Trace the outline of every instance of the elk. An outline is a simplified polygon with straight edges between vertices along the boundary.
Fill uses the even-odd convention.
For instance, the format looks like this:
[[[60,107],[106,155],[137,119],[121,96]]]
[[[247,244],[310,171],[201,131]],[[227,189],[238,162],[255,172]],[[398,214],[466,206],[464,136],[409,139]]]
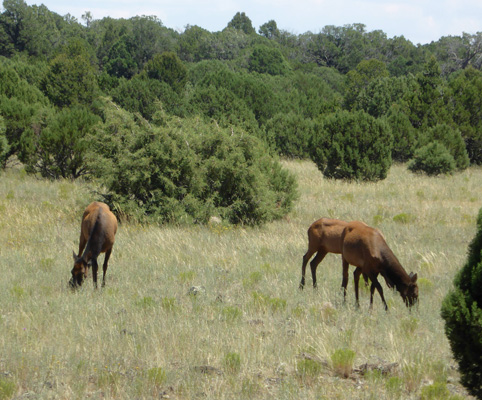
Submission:
[[[98,266],[97,259],[100,253],[105,253],[103,268],[102,288],[105,286],[105,278],[109,260],[113,247],[118,226],[116,217],[110,210],[109,206],[101,202],[92,202],[85,210],[82,218],[79,248],[79,252],[77,255],[73,251],[74,266],[71,272],[72,277],[69,283],[74,288],[82,285],[84,278],[87,278],[90,264],[92,267],[92,272],[94,287],[97,288],[97,276]]]

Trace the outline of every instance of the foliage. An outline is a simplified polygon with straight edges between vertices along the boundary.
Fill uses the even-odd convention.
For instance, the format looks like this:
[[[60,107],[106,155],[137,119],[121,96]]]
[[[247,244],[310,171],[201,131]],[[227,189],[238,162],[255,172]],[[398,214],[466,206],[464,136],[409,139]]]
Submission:
[[[408,169],[414,172],[423,172],[429,175],[435,175],[452,173],[456,168],[456,164],[454,158],[443,144],[437,141],[435,141],[417,149],[413,158],[408,165]]]
[[[186,82],[187,69],[174,52],[166,52],[160,55],[156,55],[150,60],[146,64],[144,68],[149,78],[158,80],[167,84],[176,92],[180,92],[183,88]]]
[[[304,158],[308,157],[310,152],[309,146],[313,134],[315,123],[311,120],[303,118],[298,114],[292,112],[277,114],[265,124],[266,139],[277,151],[281,155],[289,157]]]
[[[413,127],[408,116],[403,112],[401,107],[395,104],[389,109],[386,119],[389,126],[392,132],[393,140],[392,157],[394,161],[405,162],[411,158],[412,158],[416,145],[416,131]]]
[[[388,77],[388,71],[385,64],[381,61],[374,59],[370,60],[364,60],[359,63],[355,69],[347,73],[347,88],[345,96],[345,106],[349,109],[351,109],[359,93],[373,81],[381,78]]]
[[[253,49],[253,51],[249,60],[249,72],[266,73],[272,75],[282,75],[286,74],[289,70],[289,66],[284,59],[283,55],[279,49],[265,46],[258,46]]]
[[[348,378],[352,371],[355,357],[356,353],[352,350],[347,348],[337,349],[331,356],[333,368],[338,375]]]
[[[239,354],[234,352],[230,352],[226,353],[223,360],[223,364],[225,368],[228,372],[233,374],[239,372],[241,368],[241,358]]]
[[[450,107],[452,111],[454,123],[460,130],[465,141],[468,154],[472,163],[482,164],[482,73],[471,67],[467,69],[455,74],[449,82],[449,86],[451,90],[451,98]]]
[[[159,107],[159,100],[163,105],[164,109],[171,114],[179,115],[183,114],[184,105],[178,94],[166,83],[155,79],[150,79],[144,74],[140,74],[129,80],[124,78],[120,79],[117,86],[111,91],[111,95],[114,102],[122,107],[132,113],[138,113],[147,120],[151,120]]]
[[[328,115],[321,120],[321,129],[314,134],[311,157],[326,177],[330,178],[341,179],[375,181],[386,178],[388,170],[391,164],[392,138],[390,129],[385,121],[375,119],[363,111],[355,112],[342,111]]]
[[[159,115],[161,127],[150,126],[142,119],[135,120],[132,116],[116,108],[114,104],[107,104],[104,124],[98,127],[92,138],[93,150],[91,166],[109,189],[109,196],[122,212],[141,220],[149,219],[161,222],[207,222],[214,214],[232,223],[256,224],[280,218],[290,210],[296,194],[294,178],[281,168],[279,162],[267,154],[266,149],[258,139],[246,134],[222,129],[213,124],[204,123],[200,120],[170,120]]]
[[[243,31],[247,35],[256,33],[254,28],[253,28],[251,20],[247,16],[244,12],[238,12],[232,19],[228,24],[228,28],[232,28]]]
[[[98,118],[84,107],[78,106],[71,108],[66,108],[56,113],[49,117],[46,123],[47,126],[40,131],[40,133],[23,139],[34,142],[33,151],[25,161],[27,165],[27,171],[39,172],[42,176],[55,179],[62,178],[66,178],[75,179],[81,176],[85,175],[89,172],[84,158],[89,145],[86,139],[96,123],[98,122]]]
[[[0,117],[0,168],[4,168],[8,157],[9,152],[9,148],[8,141],[5,135],[6,128],[5,125],[4,121],[2,117]]]
[[[446,124],[439,124],[418,135],[417,147],[421,148],[431,143],[438,142],[443,144],[455,161],[455,167],[460,170],[467,168],[469,164],[469,160],[464,141],[459,130],[452,128]]]
[[[441,313],[445,323],[445,332],[450,344],[454,357],[458,363],[461,376],[461,382],[473,396],[482,399],[482,344],[481,332],[482,328],[482,295],[480,289],[482,282],[482,208],[478,214],[476,234],[468,248],[468,254],[466,263],[454,279],[454,288],[445,298],[442,305]]]
[[[98,86],[95,74],[95,69],[92,64],[88,46],[84,41],[79,40],[75,40],[68,45],[64,50],[51,61],[49,70],[42,83],[42,89],[53,104],[58,107],[67,107],[78,104],[85,105],[91,104],[97,95]]]

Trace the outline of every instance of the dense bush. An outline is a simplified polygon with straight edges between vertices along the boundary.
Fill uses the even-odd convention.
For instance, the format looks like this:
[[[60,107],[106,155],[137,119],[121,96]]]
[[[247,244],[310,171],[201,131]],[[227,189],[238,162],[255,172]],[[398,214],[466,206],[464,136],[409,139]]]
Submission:
[[[23,141],[28,143],[32,149],[24,160],[27,165],[27,172],[39,172],[42,176],[54,179],[63,178],[75,179],[89,173],[85,160],[85,156],[90,143],[85,139],[99,119],[85,107],[77,106],[72,108],[65,108],[47,118],[46,127],[35,133],[23,137]]]
[[[3,118],[0,115],[0,169],[5,167],[6,162],[8,157],[9,147],[7,139],[5,135],[5,131],[6,129]]]
[[[329,178],[374,181],[386,178],[388,170],[391,165],[392,135],[389,127],[385,120],[376,119],[363,111],[354,112],[342,111],[327,116],[322,119],[322,129],[313,136],[312,153],[311,157],[325,176]]]
[[[411,158],[412,158],[416,144],[416,131],[413,127],[407,115],[402,111],[400,106],[396,105],[393,105],[388,112],[387,117],[387,122],[391,128],[393,139],[392,157],[394,161],[405,162]]]
[[[477,232],[469,247],[467,261],[454,280],[454,289],[445,298],[441,309],[442,316],[445,321],[445,331],[450,343],[454,357],[458,363],[461,376],[461,381],[471,394],[482,400],[482,293],[480,289],[482,285],[482,208],[478,214],[477,227]]]
[[[417,142],[417,147],[423,147],[430,143],[437,141],[445,146],[445,147],[452,156],[455,161],[455,165],[457,169],[462,170],[469,166],[469,160],[464,141],[459,130],[451,127],[446,124],[439,124],[431,128],[430,128],[419,134]]]
[[[257,224],[282,217],[290,210],[296,195],[294,178],[282,168],[278,161],[270,156],[261,141],[245,133],[221,128],[214,124],[205,123],[198,119],[173,120],[157,115],[155,119],[161,126],[152,126],[142,119],[138,119],[110,104],[105,109],[105,123],[99,127],[92,139],[95,152],[91,156],[91,166],[109,190],[110,202],[116,205],[118,210],[137,219],[164,222],[207,222],[212,215],[233,223]]]
[[[272,48],[265,46],[258,46],[253,49],[253,51],[249,60],[249,70],[252,72],[262,73],[266,73],[272,75],[282,75],[286,74],[289,70],[289,66],[286,62],[280,50],[276,48]]]
[[[444,145],[436,141],[416,150],[413,158],[408,165],[408,169],[414,172],[423,172],[429,175],[434,175],[445,174],[453,172],[456,168],[455,160]]]
[[[276,150],[280,154],[284,156],[291,157],[305,158],[309,156],[309,145],[313,134],[314,122],[309,119],[304,118],[300,115],[293,112],[285,114],[278,114],[266,123],[265,127],[266,135],[266,139]]]

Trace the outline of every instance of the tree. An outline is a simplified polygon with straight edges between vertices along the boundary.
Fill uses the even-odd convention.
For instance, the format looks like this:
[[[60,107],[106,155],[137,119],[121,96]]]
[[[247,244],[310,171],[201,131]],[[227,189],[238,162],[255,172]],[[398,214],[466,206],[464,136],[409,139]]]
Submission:
[[[89,173],[85,157],[89,144],[85,137],[92,131],[93,127],[100,119],[85,108],[80,106],[71,108],[66,108],[52,115],[47,122],[46,127],[41,130],[41,132],[30,139],[35,142],[35,150],[26,161],[28,172],[40,172],[42,176],[54,179],[62,178],[75,179],[80,177]]]
[[[137,64],[132,56],[134,44],[127,35],[124,35],[110,48],[108,56],[104,60],[104,70],[111,75],[119,78],[121,77],[130,78],[137,72]]]
[[[449,82],[449,86],[451,90],[451,99],[449,105],[454,123],[460,130],[466,145],[467,152],[472,163],[478,164],[482,164],[482,72],[470,67],[455,74]]]
[[[392,156],[393,161],[405,162],[412,158],[416,145],[416,131],[410,122],[409,118],[398,104],[394,104],[387,113],[386,119],[392,132],[393,141]]]
[[[184,106],[182,98],[166,83],[155,79],[150,79],[144,74],[139,74],[129,80],[125,79],[121,79],[118,86],[110,92],[114,102],[122,107],[132,113],[139,113],[144,118],[150,121],[159,109],[159,101],[163,104],[162,106],[166,112],[173,114],[182,116]]]
[[[304,158],[308,157],[310,151],[309,146],[315,125],[313,121],[308,119],[304,118],[299,113],[290,112],[277,114],[265,124],[266,140],[273,145],[280,155],[291,157]]]
[[[150,79],[155,79],[168,84],[174,91],[179,93],[185,86],[187,78],[187,69],[174,52],[165,52],[160,55],[158,54],[146,63],[144,69]]]
[[[182,60],[186,62],[197,62],[212,58],[212,34],[207,30],[197,26],[189,26],[189,24],[179,38],[179,55]]]
[[[249,71],[251,72],[266,73],[272,75],[282,75],[286,74],[289,70],[289,66],[285,60],[280,50],[276,48],[273,48],[261,45],[254,48],[249,61]]]
[[[388,170],[391,165],[392,137],[390,129],[385,121],[374,118],[362,111],[354,112],[340,111],[323,117],[321,121],[322,127],[313,137],[312,152],[311,157],[325,176],[329,178],[354,180],[375,181],[386,178]]]
[[[481,335],[482,329],[482,293],[480,289],[482,282],[482,209],[478,213],[476,234],[469,246],[467,259],[463,268],[459,271],[454,280],[454,289],[448,293],[443,302],[441,310],[442,317],[445,321],[445,333],[449,341],[454,357],[458,364],[461,375],[461,381],[472,396],[482,399],[482,339]]]
[[[253,28],[251,20],[246,15],[244,12],[238,12],[227,25],[228,28],[232,28],[243,31],[246,35],[254,34],[255,33],[255,29]]]
[[[53,104],[58,107],[67,107],[78,104],[89,105],[98,94],[98,88],[94,64],[93,56],[89,51],[90,49],[87,43],[81,40],[74,40],[56,57],[50,62],[49,71],[44,79],[42,83],[42,89]]]
[[[361,91],[369,86],[369,84],[375,80],[388,77],[388,71],[385,64],[378,60],[373,59],[371,60],[364,60],[357,65],[356,69],[348,72],[347,77],[347,85],[345,97],[345,106],[349,109],[351,109]]]
[[[270,20],[270,21],[260,26],[259,30],[258,31],[260,35],[265,37],[268,39],[274,39],[279,37],[280,36],[280,32],[277,26],[277,24],[274,20]]]
[[[438,124],[451,122],[451,117],[448,111],[446,104],[448,100],[441,75],[441,69],[436,59],[432,56],[424,65],[423,71],[417,74],[416,79],[418,86],[412,91],[407,92],[403,99],[409,107],[409,116],[413,126],[418,129],[432,127]]]
[[[9,150],[8,140],[7,139],[5,135],[6,127],[3,119],[0,115],[0,169],[6,168],[5,167],[8,158]]]

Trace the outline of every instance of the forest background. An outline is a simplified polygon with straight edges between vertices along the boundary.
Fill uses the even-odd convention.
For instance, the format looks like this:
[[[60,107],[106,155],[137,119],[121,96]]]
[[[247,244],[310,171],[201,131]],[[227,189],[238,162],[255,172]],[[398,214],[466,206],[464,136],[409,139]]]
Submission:
[[[90,12],[83,14],[83,24],[70,15],[61,16],[42,6],[28,6],[23,0],[5,0],[0,18],[0,166],[20,160],[29,172],[52,178],[99,178],[105,188],[103,196],[121,214],[141,220],[205,222],[214,214],[232,223],[260,223],[285,216],[296,198],[295,178],[281,168],[277,156],[313,160],[326,177],[361,180],[384,180],[393,161],[412,161],[411,168],[433,175],[466,169],[469,164],[482,164],[482,71],[482,33],[445,37],[426,45],[415,45],[403,37],[388,38],[384,31],[367,31],[363,24],[323,27],[319,32],[296,35],[279,29],[272,19],[255,30],[248,16],[239,11],[221,32],[210,32],[198,26],[189,26],[181,33],[165,27],[156,16],[94,20]]]

